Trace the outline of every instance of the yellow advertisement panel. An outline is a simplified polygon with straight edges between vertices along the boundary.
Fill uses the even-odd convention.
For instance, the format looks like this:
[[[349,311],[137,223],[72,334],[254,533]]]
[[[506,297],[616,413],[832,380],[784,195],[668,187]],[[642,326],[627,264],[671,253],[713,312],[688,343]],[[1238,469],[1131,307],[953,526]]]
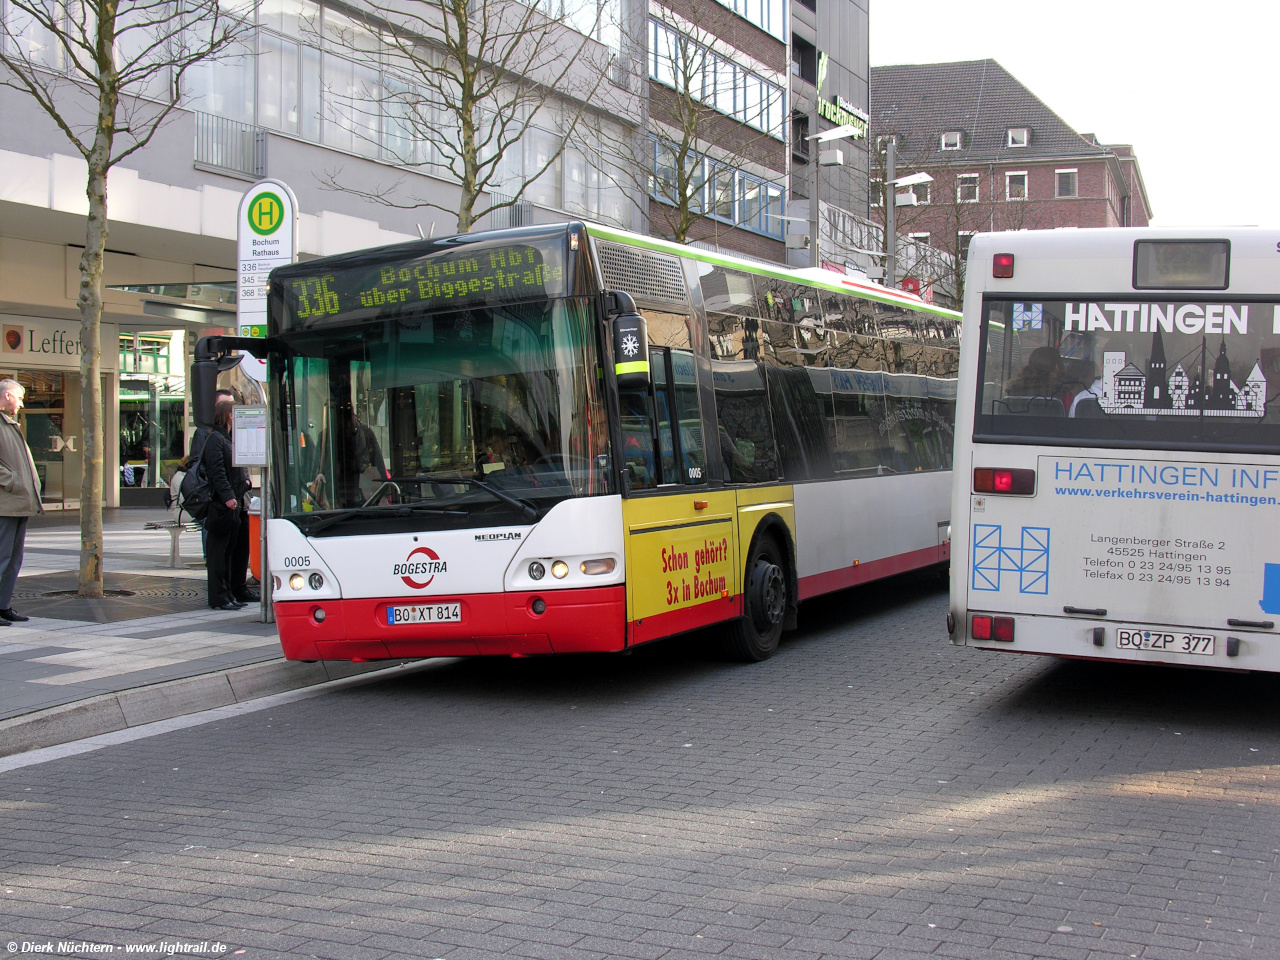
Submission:
[[[740,565],[736,540],[736,498],[733,492],[684,489],[680,494],[631,499],[623,501],[623,514],[627,535],[626,544],[628,619],[632,621],[689,610],[705,603],[730,598],[740,593]],[[671,633],[680,630],[679,617],[673,619]]]

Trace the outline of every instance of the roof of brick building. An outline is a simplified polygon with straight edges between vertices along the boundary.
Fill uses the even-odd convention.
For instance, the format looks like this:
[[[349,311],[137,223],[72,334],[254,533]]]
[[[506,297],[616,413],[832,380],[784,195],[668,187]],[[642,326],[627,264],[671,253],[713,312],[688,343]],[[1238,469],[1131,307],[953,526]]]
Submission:
[[[1074,157],[1107,156],[1112,150],[1076,132],[1034,94],[993,59],[959,62],[871,67],[870,75],[870,104],[872,136],[898,135],[898,156],[909,163],[1015,161]],[[1029,136],[1026,147],[1008,146],[1009,128],[1027,128]],[[949,132],[961,133],[961,149],[941,150],[941,134]]]

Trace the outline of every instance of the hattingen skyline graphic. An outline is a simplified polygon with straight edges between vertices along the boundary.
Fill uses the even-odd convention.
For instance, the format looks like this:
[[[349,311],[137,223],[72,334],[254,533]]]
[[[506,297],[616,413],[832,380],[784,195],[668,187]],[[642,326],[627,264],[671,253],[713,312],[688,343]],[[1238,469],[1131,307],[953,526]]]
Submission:
[[[1125,351],[1108,351],[1103,354],[1102,394],[1098,403],[1105,413],[1113,415],[1139,414],[1152,415],[1234,417],[1262,419],[1265,415],[1266,397],[1266,381],[1259,362],[1255,362],[1249,375],[1240,387],[1231,380],[1229,360],[1224,336],[1210,373],[1207,363],[1207,338],[1202,337],[1199,370],[1194,380],[1179,360],[1172,371],[1168,371],[1161,331],[1157,329],[1154,335],[1145,375],[1135,364],[1127,362]]]

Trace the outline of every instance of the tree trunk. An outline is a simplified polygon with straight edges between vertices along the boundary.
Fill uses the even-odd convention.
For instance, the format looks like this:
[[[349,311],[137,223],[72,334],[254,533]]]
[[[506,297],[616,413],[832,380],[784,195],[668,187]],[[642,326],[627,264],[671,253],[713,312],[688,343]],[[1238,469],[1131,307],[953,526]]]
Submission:
[[[80,261],[80,287],[78,301],[81,318],[81,353],[80,362],[83,465],[80,502],[81,542],[77,593],[84,597],[103,597],[103,445],[104,441],[100,333],[104,252],[108,234],[107,203],[107,174],[109,170],[116,102],[115,97],[103,95],[99,105],[99,120],[93,148],[88,157],[87,196],[89,204],[85,248]]]

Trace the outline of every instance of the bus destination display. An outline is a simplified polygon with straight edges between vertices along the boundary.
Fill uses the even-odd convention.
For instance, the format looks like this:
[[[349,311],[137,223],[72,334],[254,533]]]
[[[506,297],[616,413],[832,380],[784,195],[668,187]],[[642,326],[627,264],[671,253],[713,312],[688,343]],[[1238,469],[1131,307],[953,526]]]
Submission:
[[[280,277],[292,318],[302,321],[330,320],[341,317],[366,318],[387,310],[410,309],[416,313],[567,296],[568,290],[563,252],[548,245],[510,243],[479,248],[475,245],[391,263],[356,263],[298,277],[296,267]]]

